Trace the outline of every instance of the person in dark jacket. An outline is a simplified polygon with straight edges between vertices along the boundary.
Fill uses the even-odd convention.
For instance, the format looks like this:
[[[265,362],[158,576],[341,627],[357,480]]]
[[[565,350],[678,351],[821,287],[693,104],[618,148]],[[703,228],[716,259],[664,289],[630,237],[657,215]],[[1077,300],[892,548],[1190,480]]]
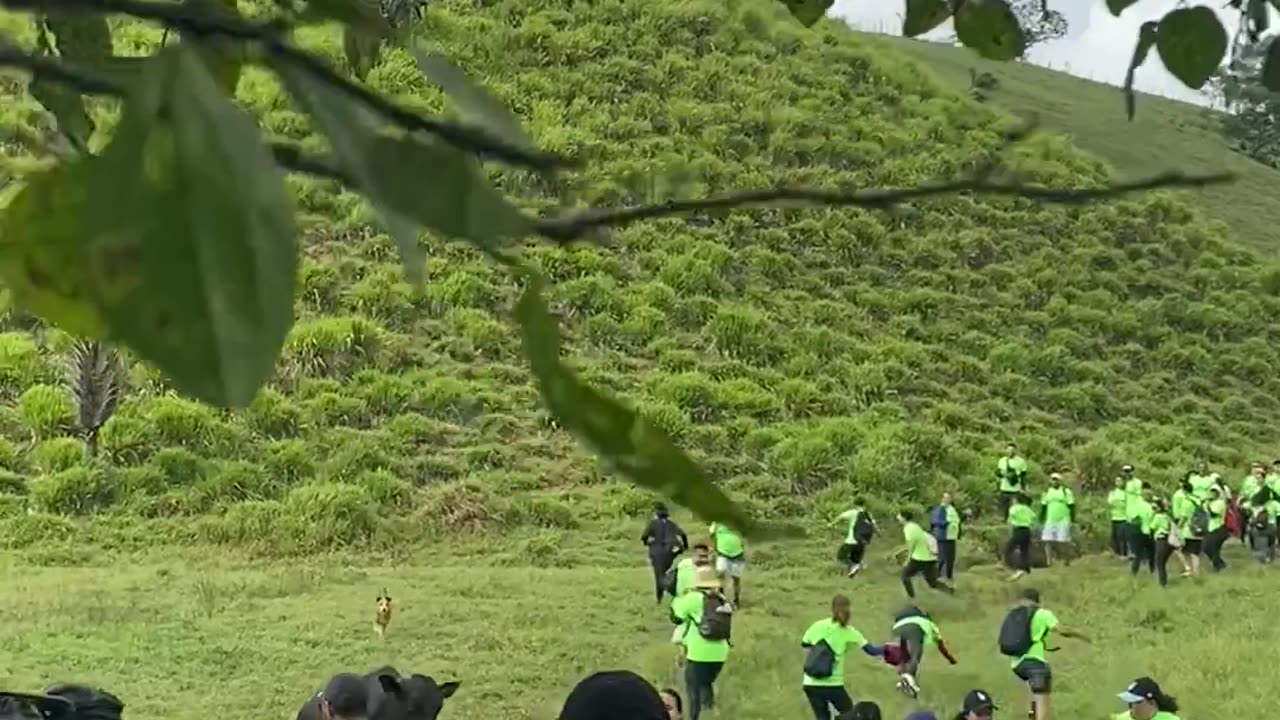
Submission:
[[[943,494],[940,504],[933,509],[930,514],[931,531],[938,543],[939,565],[939,577],[948,581],[953,581],[957,551],[957,544],[961,529],[961,515],[955,507],[952,494],[948,491]]]
[[[661,604],[665,590],[665,578],[674,561],[675,557],[686,550],[689,546],[687,535],[670,517],[665,503],[655,503],[654,515],[650,520],[641,537],[642,542],[648,549],[649,560],[653,570],[656,602]]]

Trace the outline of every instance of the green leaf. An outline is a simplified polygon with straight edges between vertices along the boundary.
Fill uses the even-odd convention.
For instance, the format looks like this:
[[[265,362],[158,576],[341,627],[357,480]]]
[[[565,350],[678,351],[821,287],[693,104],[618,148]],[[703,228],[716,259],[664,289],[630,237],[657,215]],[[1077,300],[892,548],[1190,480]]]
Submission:
[[[1124,10],[1138,2],[1138,0],[1106,0],[1107,7],[1113,16],[1119,16]]]
[[[903,23],[903,35],[907,37],[914,37],[927,33],[947,20],[951,15],[951,7],[947,0],[907,0],[905,17]]]
[[[29,175],[25,185],[10,201],[0,222],[0,276],[11,290],[18,304],[71,334],[91,338],[102,337],[106,332],[105,321],[90,296],[87,253],[87,238],[82,228],[89,194],[88,163],[82,157],[63,162],[41,173]]]
[[[245,57],[244,45],[241,41],[214,36],[194,36],[183,40],[194,44],[210,72],[227,93],[235,95]],[[204,13],[213,18],[238,19],[242,18],[235,0],[186,0],[186,4],[196,11]]]
[[[376,35],[385,35],[391,29],[380,11],[379,3],[375,0],[308,0],[299,18],[302,22],[333,21],[353,26]]]
[[[1158,22],[1147,21],[1140,28],[1137,42],[1127,70],[1124,85],[1124,91],[1127,117],[1131,122],[1134,117],[1136,109],[1136,98],[1133,88],[1136,71],[1145,61],[1152,47],[1157,41]]]
[[[352,74],[363,80],[380,59],[382,43],[381,37],[352,26],[345,26],[343,30],[343,39],[344,55],[347,61],[348,67]]]
[[[954,24],[957,37],[962,44],[976,51],[985,58],[1004,61],[1021,57],[1025,51],[1025,38],[1016,16],[1005,0],[967,0],[955,14]]]
[[[104,15],[85,13],[67,13],[44,16],[43,21],[55,38],[58,54],[64,59],[78,61],[87,66],[93,66],[95,60],[113,55],[112,42],[110,28]]]
[[[510,144],[532,149],[533,143],[521,128],[519,119],[507,108],[482,86],[469,79],[462,70],[440,54],[425,54],[419,50],[414,53],[420,71],[429,79],[440,87],[456,104],[463,118],[481,127]]]
[[[235,407],[247,405],[270,375],[292,322],[297,259],[293,210],[280,171],[258,133],[256,123],[223,93],[197,53],[184,43],[161,50],[146,66],[142,78],[129,98],[111,142],[94,163],[85,215],[91,292],[106,321],[111,336],[163,371],[179,391],[210,404]]]
[[[87,111],[84,100],[81,95],[63,85],[32,79],[28,85],[28,90],[32,97],[54,116],[58,129],[72,144],[79,152],[86,152],[88,145],[88,141],[94,130],[95,126]]]
[[[366,111],[330,85],[315,79],[312,75],[290,63],[277,63],[276,70],[290,95],[311,118],[317,130],[329,137],[334,156],[382,217],[388,232],[396,244],[407,275],[414,284],[420,284],[425,278],[425,256],[419,244],[417,223],[375,192],[381,185],[370,159],[379,136],[378,127]],[[420,186],[424,178],[413,178],[413,187]]]
[[[515,318],[520,326],[524,351],[546,406],[561,426],[576,436],[608,466],[640,485],[660,493],[708,520],[722,522],[749,535],[759,528],[687,455],[680,451],[666,434],[617,401],[584,384],[562,363],[559,330],[542,297],[540,279],[529,274],[528,284],[515,308]]]
[[[1275,92],[1280,92],[1280,43],[1276,42],[1274,37],[1268,43],[1261,70],[1261,83],[1268,90]]]
[[[1205,6],[1175,9],[1165,15],[1159,22],[1156,44],[1157,50],[1165,67],[1186,86],[1192,89],[1201,89],[1218,68],[1227,51],[1229,37],[1213,9]]]
[[[828,9],[834,4],[834,0],[781,0],[787,7],[791,14],[805,26],[811,26],[824,17]]]

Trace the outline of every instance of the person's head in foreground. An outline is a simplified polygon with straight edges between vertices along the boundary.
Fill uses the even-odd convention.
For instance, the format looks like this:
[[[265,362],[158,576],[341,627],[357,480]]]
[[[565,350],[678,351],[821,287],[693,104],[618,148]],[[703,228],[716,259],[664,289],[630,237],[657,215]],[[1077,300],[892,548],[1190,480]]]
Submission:
[[[324,720],[359,720],[367,716],[368,694],[363,677],[352,673],[340,673],[332,677],[320,693],[320,717]]]
[[[1017,445],[1013,442],[1009,442],[1006,447],[1006,457],[1014,457],[1017,453]]]
[[[877,703],[870,701],[863,701],[854,704],[852,708],[848,711],[839,715],[837,720],[882,720],[882,715],[881,710]]]
[[[103,690],[87,686],[70,684],[60,684],[49,687],[41,694],[0,693],[0,720],[121,720],[124,705],[117,697]]]
[[[710,564],[710,546],[709,541],[701,540],[694,544],[692,558],[695,565],[706,565]]]
[[[842,594],[838,594],[833,597],[831,605],[832,611],[832,619],[836,622],[842,625],[847,625],[851,616],[851,604],[849,598]]]
[[[663,688],[660,693],[661,698],[666,708],[670,720],[682,720],[683,716],[683,703],[681,695],[674,688]]]
[[[897,517],[899,522],[905,524],[914,521],[915,515],[914,511],[908,508],[904,508],[898,511]]]
[[[1051,487],[1056,488],[1061,486],[1062,482],[1062,478],[1061,474],[1055,472],[1050,475],[1049,479],[1049,483]]]
[[[1122,475],[1127,478],[1132,476],[1134,473],[1134,466],[1129,464],[1125,464],[1121,469]]]
[[[1157,683],[1149,677],[1140,677],[1132,682],[1125,691],[1119,694],[1119,698],[1129,705],[1129,716],[1135,720],[1151,720],[1163,713],[1175,713],[1179,709],[1175,698],[1165,694]]]
[[[559,715],[559,720],[670,720],[669,710],[662,697],[652,684],[630,671],[608,671],[593,674],[579,682],[569,694]]]
[[[1041,600],[1040,592],[1036,589],[1032,588],[1026,588],[1020,594],[1020,600],[1025,604],[1038,606],[1040,604]]]
[[[990,694],[983,690],[975,689],[968,692],[964,698],[961,711],[955,716],[955,720],[989,720],[998,708]]]
[[[664,502],[656,502],[654,506],[654,515],[660,518],[665,518],[669,517],[669,511]]]
[[[935,712],[927,710],[919,710],[908,713],[905,720],[939,720]]]
[[[945,491],[942,496],[941,502],[943,506],[949,506],[953,505],[953,494],[949,491]]]

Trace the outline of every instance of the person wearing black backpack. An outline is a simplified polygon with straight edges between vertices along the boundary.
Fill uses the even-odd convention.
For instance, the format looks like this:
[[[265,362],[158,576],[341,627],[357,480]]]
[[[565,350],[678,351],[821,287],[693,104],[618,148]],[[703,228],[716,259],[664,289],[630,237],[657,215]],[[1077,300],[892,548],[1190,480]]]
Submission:
[[[688,549],[688,539],[686,534],[675,522],[670,519],[668,509],[664,503],[655,503],[654,514],[642,534],[641,540],[648,550],[649,560],[653,570],[656,601],[660,604],[668,588],[667,575],[676,556]]]
[[[693,591],[674,599],[671,605],[672,621],[683,628],[678,641],[684,646],[686,690],[689,720],[698,720],[702,710],[714,707],[715,701],[714,684],[721,672],[729,654],[733,607],[723,595],[720,577],[712,567],[698,567]]]
[[[854,578],[862,568],[862,564],[865,553],[877,529],[875,519],[865,507],[862,498],[854,498],[854,507],[837,516],[834,523],[847,522],[848,526],[845,541],[839,549],[837,555],[845,564],[848,577]]]
[[[1225,569],[1227,565],[1222,556],[1222,549],[1230,535],[1226,525],[1226,517],[1228,504],[1219,488],[1215,486],[1209,490],[1209,499],[1204,505],[1204,514],[1207,518],[1206,526],[1207,530],[1204,542],[1204,553],[1210,560],[1212,571],[1216,573]],[[1193,522],[1199,521],[1198,517],[1193,517]]]
[[[883,647],[870,644],[862,633],[850,625],[851,607],[848,597],[838,594],[832,599],[830,617],[813,623],[803,635],[801,646],[807,650],[803,670],[803,690],[817,720],[830,720],[832,707],[840,715],[853,709],[853,703],[844,685],[844,661],[850,648],[861,648],[865,654],[874,657],[883,655]]]
[[[1007,614],[1000,628],[998,639],[1000,653],[1010,658],[1013,673],[1028,686],[1030,697],[1030,716],[1035,720],[1048,720],[1050,713],[1050,695],[1052,691],[1052,672],[1045,656],[1050,633],[1056,631],[1059,635],[1089,643],[1088,638],[1081,633],[1060,626],[1058,619],[1054,613],[1040,606],[1040,594],[1038,590],[1029,588],[1022,592],[1020,601]]]

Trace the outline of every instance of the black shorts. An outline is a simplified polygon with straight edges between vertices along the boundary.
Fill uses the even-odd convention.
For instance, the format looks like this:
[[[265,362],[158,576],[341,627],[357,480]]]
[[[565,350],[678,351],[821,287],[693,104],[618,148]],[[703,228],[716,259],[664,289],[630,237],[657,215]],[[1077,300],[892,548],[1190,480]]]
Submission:
[[[1014,674],[1026,683],[1030,691],[1034,694],[1046,695],[1052,692],[1052,673],[1048,664],[1037,659],[1027,658],[1018,663],[1013,669]]]
[[[859,564],[862,562],[866,547],[866,543],[859,543],[853,544],[845,543],[840,549],[839,555],[840,559],[848,562],[851,564]]]
[[[1188,553],[1193,555],[1197,555],[1201,553],[1203,548],[1203,540],[1199,538],[1185,538],[1182,549],[1184,553]]]

